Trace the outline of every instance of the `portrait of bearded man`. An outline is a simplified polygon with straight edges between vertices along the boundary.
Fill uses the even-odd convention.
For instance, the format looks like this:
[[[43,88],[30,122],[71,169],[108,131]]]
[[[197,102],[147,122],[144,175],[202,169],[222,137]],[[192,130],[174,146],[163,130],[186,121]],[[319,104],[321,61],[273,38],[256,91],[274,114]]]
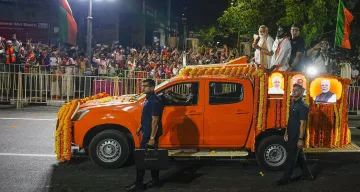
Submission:
[[[314,100],[316,102],[333,103],[335,103],[337,100],[336,94],[332,93],[330,90],[330,81],[327,79],[325,79],[321,81],[321,87],[322,93],[316,96]]]

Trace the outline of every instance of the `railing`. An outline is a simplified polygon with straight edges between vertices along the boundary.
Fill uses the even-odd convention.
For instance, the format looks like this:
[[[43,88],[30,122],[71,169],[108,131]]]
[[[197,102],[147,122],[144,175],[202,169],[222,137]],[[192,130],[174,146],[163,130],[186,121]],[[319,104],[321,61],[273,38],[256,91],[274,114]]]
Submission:
[[[360,115],[360,86],[351,86],[349,87],[348,96],[348,103],[349,109],[348,107],[349,112],[358,113],[356,114]]]
[[[18,73],[0,72],[0,102],[9,102],[16,103],[18,108],[22,107],[24,103],[47,103],[50,101],[64,101],[68,102],[74,99],[78,99],[90,96],[102,92],[106,92],[110,95],[115,96],[126,94],[137,94],[142,92],[142,82],[145,78],[112,77],[98,76],[81,76],[57,74],[35,73]],[[157,85],[165,80],[160,79],[156,79]]]
[[[0,72],[16,73],[20,72],[25,73],[34,73],[51,74],[56,72],[69,74],[79,76],[83,76],[84,74],[85,69],[75,65],[68,65],[50,66],[40,65],[18,64],[13,64],[9,65],[2,63],[0,63]],[[121,70],[121,71],[112,67],[108,67],[108,74],[105,75],[111,77],[112,77],[116,76],[121,73],[121,77],[134,78],[151,78],[151,73],[149,72],[144,71],[128,70]]]

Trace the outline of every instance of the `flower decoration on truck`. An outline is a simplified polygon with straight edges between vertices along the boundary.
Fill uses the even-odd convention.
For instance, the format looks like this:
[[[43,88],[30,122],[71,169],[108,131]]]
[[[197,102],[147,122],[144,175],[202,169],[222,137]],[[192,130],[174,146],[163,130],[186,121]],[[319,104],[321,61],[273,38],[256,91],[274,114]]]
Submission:
[[[55,134],[54,136],[55,140],[55,151],[57,159],[61,162],[68,161],[71,159],[71,153],[72,131],[72,119],[78,108],[79,110],[80,105],[97,99],[108,98],[108,94],[106,93],[100,93],[95,95],[81,99],[74,100],[70,102],[63,105],[58,112],[57,117],[57,122]]]

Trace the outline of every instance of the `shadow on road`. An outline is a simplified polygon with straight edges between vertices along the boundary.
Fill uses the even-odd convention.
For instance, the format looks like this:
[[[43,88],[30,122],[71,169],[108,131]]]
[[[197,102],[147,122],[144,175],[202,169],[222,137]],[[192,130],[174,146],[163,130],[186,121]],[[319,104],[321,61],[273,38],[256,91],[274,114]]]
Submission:
[[[249,189],[259,191],[272,191],[280,188],[274,185],[275,181],[281,177],[283,172],[270,172],[262,169],[257,165],[255,161],[247,161],[243,162],[235,161],[210,161],[202,160],[200,161],[179,161],[171,162],[169,171],[160,171],[160,178],[164,184],[160,191],[178,191],[177,188],[183,188],[179,191],[192,191],[189,189],[230,189]],[[128,166],[118,169],[105,169],[93,164],[86,158],[74,158],[71,162],[54,164],[51,175],[48,179],[46,191],[55,192],[89,192],[101,192],[124,191],[124,186],[133,183],[136,177],[135,165]],[[324,156],[320,155],[319,160],[309,160],[310,167],[315,178],[315,182],[307,182],[299,181],[280,189],[290,190],[295,189],[300,189],[303,191],[311,190],[315,185],[317,189],[334,189],[338,186],[332,186],[330,182],[336,178],[338,183],[349,184],[349,190],[355,181],[349,173],[358,174],[360,170],[355,172],[360,166],[357,158],[352,154],[343,153]],[[149,171],[147,172],[143,182],[147,182],[151,179]],[[298,167],[293,176],[302,173]],[[258,173],[262,171],[264,175]]]

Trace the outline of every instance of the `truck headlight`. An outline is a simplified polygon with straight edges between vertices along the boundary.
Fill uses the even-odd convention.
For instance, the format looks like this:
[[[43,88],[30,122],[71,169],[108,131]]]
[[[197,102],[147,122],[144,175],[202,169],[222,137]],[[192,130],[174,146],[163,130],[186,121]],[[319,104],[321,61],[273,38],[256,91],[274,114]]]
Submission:
[[[84,109],[86,110],[79,110],[75,115],[72,120],[75,121],[81,120],[81,118],[89,112],[91,111],[88,109]]]

